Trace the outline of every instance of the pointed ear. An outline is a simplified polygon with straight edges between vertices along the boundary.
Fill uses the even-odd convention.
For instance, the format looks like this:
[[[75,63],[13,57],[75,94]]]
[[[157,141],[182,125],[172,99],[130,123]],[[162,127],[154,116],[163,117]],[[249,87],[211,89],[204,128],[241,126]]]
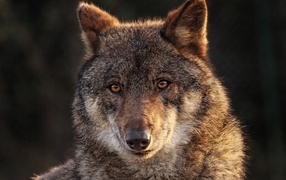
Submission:
[[[184,55],[194,54],[204,59],[206,58],[207,54],[207,39],[206,35],[207,35],[206,29],[207,23],[207,9],[205,0],[188,0],[182,5],[178,8],[174,10],[169,12],[166,19],[164,28],[163,28],[161,33],[163,37],[164,37],[174,45],[178,51]]]
[[[95,46],[97,38],[98,33],[118,24],[119,24],[119,21],[114,17],[105,11],[104,11],[97,7],[91,4],[83,3],[83,2],[79,4],[78,11],[78,17],[82,31],[82,37],[88,51],[95,48],[94,46]]]

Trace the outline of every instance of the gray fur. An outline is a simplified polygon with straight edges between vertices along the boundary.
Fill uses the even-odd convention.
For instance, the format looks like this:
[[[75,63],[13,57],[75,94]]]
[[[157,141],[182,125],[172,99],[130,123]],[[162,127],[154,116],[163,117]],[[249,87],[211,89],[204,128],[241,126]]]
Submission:
[[[240,124],[231,113],[226,92],[219,81],[213,73],[206,56],[207,47],[206,28],[207,11],[204,0],[192,0],[187,2],[177,9],[168,14],[166,21],[158,20],[129,23],[122,23],[107,13],[92,5],[81,4],[79,8],[79,19],[83,32],[82,36],[87,50],[85,61],[78,76],[77,86],[73,106],[74,125],[76,133],[75,142],[75,157],[66,164],[60,166],[41,176],[36,177],[37,180],[69,179],[79,180],[98,179],[102,180],[115,179],[128,179],[132,180],[149,179],[244,179],[244,144]],[[125,141],[126,131],[131,128],[140,128],[150,133],[151,142],[146,150],[138,153],[129,148]],[[119,84],[121,91],[117,93],[112,92],[109,87],[114,84]],[[169,83],[167,88],[163,89],[158,88],[158,84],[162,79]],[[190,24],[191,28],[187,28],[186,24]]]

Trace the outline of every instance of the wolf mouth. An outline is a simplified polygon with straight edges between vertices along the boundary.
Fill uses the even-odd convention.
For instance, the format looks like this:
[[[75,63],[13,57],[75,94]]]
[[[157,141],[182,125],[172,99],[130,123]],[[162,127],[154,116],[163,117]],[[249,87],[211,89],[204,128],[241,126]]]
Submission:
[[[139,157],[143,157],[149,155],[150,154],[152,150],[145,150],[147,151],[137,152],[132,152],[133,154]]]

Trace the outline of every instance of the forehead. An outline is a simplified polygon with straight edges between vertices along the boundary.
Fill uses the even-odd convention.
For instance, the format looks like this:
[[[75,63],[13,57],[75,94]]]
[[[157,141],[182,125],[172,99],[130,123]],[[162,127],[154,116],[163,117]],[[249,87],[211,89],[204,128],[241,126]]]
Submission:
[[[105,65],[110,64],[110,67],[122,66],[126,65],[141,68],[145,67],[146,68],[151,65],[153,67],[162,68],[173,63],[177,63],[174,60],[180,57],[172,45],[165,41],[160,35],[160,31],[162,27],[162,23],[150,24],[149,25],[137,23],[133,25],[128,24],[117,27],[112,28],[105,32],[99,35],[99,45],[97,50],[96,55],[99,59],[103,60]]]
[[[99,34],[101,51],[102,51],[106,50],[103,48],[115,48],[123,50],[134,50],[139,48],[139,47],[143,48],[147,43],[149,45],[161,43],[162,38],[160,36],[160,31],[162,27],[162,24],[160,23],[145,25],[145,23],[135,23],[133,24],[121,24],[123,25],[113,27],[109,29],[101,34]]]
[[[103,33],[98,35],[99,41],[94,57],[91,61],[87,62],[82,75],[85,76],[85,80],[96,83],[95,87],[101,87],[112,81],[119,81],[127,84],[131,87],[134,82],[148,86],[148,82],[152,82],[150,80],[164,79],[166,78],[179,84],[184,84],[185,88],[198,77],[202,77],[201,75],[202,71],[195,61],[185,58],[177,52],[173,45],[164,40],[160,35],[160,31],[163,25],[158,25],[146,26],[140,25],[124,26],[113,28]]]

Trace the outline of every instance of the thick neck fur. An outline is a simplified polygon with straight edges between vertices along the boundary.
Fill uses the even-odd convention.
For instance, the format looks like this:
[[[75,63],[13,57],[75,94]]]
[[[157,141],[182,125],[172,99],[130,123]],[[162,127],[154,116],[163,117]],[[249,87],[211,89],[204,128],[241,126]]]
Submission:
[[[142,179],[142,177],[146,177],[146,179],[179,179],[179,169],[184,166],[184,162],[180,157],[183,153],[184,149],[181,147],[173,151],[165,152],[165,150],[161,150],[162,152],[158,153],[152,157],[146,160],[139,160],[135,162],[129,162],[125,160],[120,158],[117,154],[113,152],[109,152],[104,148],[99,146],[92,152],[86,152],[83,149],[77,152],[77,156],[76,160],[78,165],[77,170],[80,174],[78,175],[85,174],[85,178],[89,179],[96,179],[99,177],[104,180],[105,179],[126,179],[126,177],[130,177],[130,179]],[[89,174],[89,177],[86,177],[86,174]]]

